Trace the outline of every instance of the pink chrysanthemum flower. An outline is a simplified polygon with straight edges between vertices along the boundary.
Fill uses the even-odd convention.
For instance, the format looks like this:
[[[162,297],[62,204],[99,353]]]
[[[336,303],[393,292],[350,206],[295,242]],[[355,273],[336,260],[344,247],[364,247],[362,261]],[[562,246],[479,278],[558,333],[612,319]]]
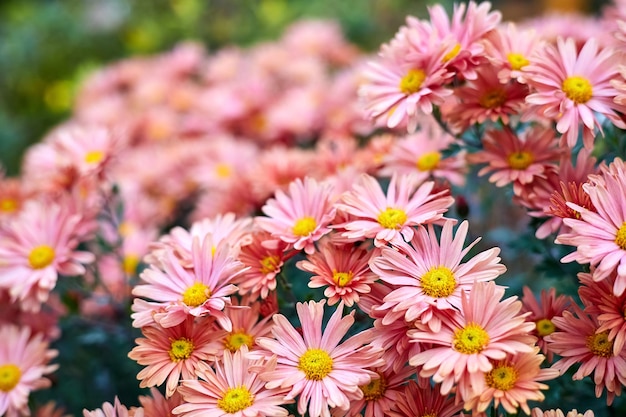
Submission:
[[[106,402],[102,405],[102,408],[95,409],[90,411],[86,409],[83,409],[83,417],[144,417],[144,412],[143,408],[139,407],[140,408],[133,407],[129,410],[127,407],[122,404],[116,396],[113,404]]]
[[[0,415],[7,417],[15,417],[29,415],[28,397],[32,391],[48,387],[52,384],[44,375],[49,374],[58,368],[58,365],[48,365],[50,360],[57,356],[58,351],[48,349],[48,343],[40,333],[32,336],[29,327],[19,327],[12,325],[2,325],[0,329]]]
[[[431,343],[435,346],[410,358],[410,364],[414,366],[422,365],[420,376],[433,378],[434,382],[441,383],[441,394],[448,394],[452,389],[454,384],[462,378],[469,378],[470,384],[475,385],[479,383],[484,373],[491,371],[493,366],[490,360],[504,360],[507,354],[514,354],[520,352],[532,352],[535,338],[529,334],[535,327],[533,323],[526,322],[524,314],[519,314],[522,304],[514,296],[501,301],[505,289],[492,282],[477,282],[468,294],[463,294],[460,312],[450,315],[449,319],[442,322],[441,330],[435,333],[425,328],[410,332],[409,336],[417,342]]]
[[[147,417],[172,417],[172,410],[178,405],[182,404],[182,397],[177,391],[169,398],[164,397],[159,390],[153,387],[154,388],[150,388],[150,396],[139,396],[139,401],[144,411],[144,415]]]
[[[408,383],[404,391],[404,395],[398,396],[395,410],[391,410],[388,415],[391,417],[411,417],[418,416],[457,417],[463,415],[458,413],[462,410],[463,405],[456,402],[454,397],[440,394],[440,388],[438,383],[433,386],[429,383],[421,384],[413,380]]]
[[[81,216],[73,212],[69,207],[37,201],[30,201],[12,221],[5,224],[0,228],[0,288],[7,288],[13,301],[19,301],[24,310],[38,311],[48,297],[50,292],[55,286],[59,275],[77,276],[86,273],[83,264],[92,262],[95,258],[92,253],[75,250],[83,237],[81,233]]]
[[[522,312],[531,312],[526,321],[535,322],[535,330],[532,334],[536,336],[538,340],[537,345],[541,348],[542,352],[546,355],[548,362],[552,362],[553,352],[549,350],[549,344],[543,339],[558,329],[552,321],[553,317],[562,316],[563,312],[574,302],[570,296],[563,295],[556,296],[556,290],[553,288],[542,290],[540,296],[540,302],[538,302],[528,285],[523,287],[522,308]]]
[[[315,251],[314,243],[331,230],[328,226],[335,216],[335,209],[331,202],[331,188],[328,184],[320,183],[307,176],[304,180],[298,179],[290,183],[288,193],[278,190],[274,198],[267,201],[261,210],[269,217],[255,217],[256,224],[274,236],[292,245],[297,250],[304,250],[307,254],[311,254]]]
[[[135,339],[136,346],[129,352],[128,357],[144,367],[137,375],[141,388],[160,386],[166,381],[166,397],[171,397],[177,388],[180,379],[195,379],[195,370],[201,361],[212,362],[222,348],[221,344],[216,339],[217,329],[210,319],[200,320],[196,322],[194,317],[190,316],[184,321],[174,327],[164,328],[158,325],[142,327],[142,332],[145,337]]]
[[[333,305],[341,300],[350,307],[359,300],[359,294],[370,292],[370,286],[377,278],[370,269],[368,263],[371,255],[370,251],[356,245],[336,245],[329,239],[321,242],[318,250],[313,255],[308,255],[306,260],[299,261],[296,265],[299,269],[312,273],[308,287],[313,288],[326,287],[323,294],[328,300],[328,305]]]
[[[131,293],[137,297],[144,297],[157,301],[149,304],[144,300],[135,299],[133,306],[133,327],[141,327],[155,322],[164,327],[172,327],[184,321],[189,314],[196,317],[209,316],[216,318],[221,327],[228,331],[232,330],[231,322],[223,311],[226,305],[230,303],[230,296],[237,291],[237,287],[229,283],[244,270],[244,266],[238,261],[232,258],[228,243],[223,241],[215,247],[209,234],[202,240],[194,239],[192,250],[193,269],[184,268],[170,250],[162,257],[161,264],[162,269],[152,265],[141,273],[140,277],[146,284],[136,286]]]
[[[563,357],[551,367],[558,370],[563,374],[573,365],[580,364],[580,368],[573,374],[572,380],[580,380],[593,373],[593,380],[596,387],[595,392],[597,397],[600,397],[604,389],[607,388],[607,404],[611,404],[615,396],[621,395],[622,386],[626,384],[626,351],[622,350],[615,356],[613,352],[613,342],[608,339],[608,331],[598,333],[599,325],[596,318],[585,313],[578,306],[573,305],[572,309],[573,313],[567,311],[563,313],[563,317],[556,317],[552,320],[560,330],[546,337],[552,351]]]
[[[568,411],[566,415],[562,410],[558,409],[546,410],[544,411],[538,408],[531,409],[531,417],[594,417],[595,415],[592,410],[588,410],[583,413],[580,413],[575,409]]]
[[[499,248],[494,248],[481,252],[465,262],[463,260],[480,238],[463,248],[468,230],[468,222],[464,221],[453,235],[453,221],[449,221],[444,224],[439,241],[432,225],[418,229],[409,244],[401,243],[395,248],[382,248],[381,255],[371,260],[371,268],[383,281],[396,287],[393,291],[384,297],[384,302],[377,310],[386,312],[382,324],[389,324],[399,319],[411,322],[418,320],[422,323],[428,325],[433,332],[438,332],[441,327],[441,320],[447,320],[440,315],[443,310],[461,310],[462,292],[468,293],[476,282],[493,280],[506,271],[506,267],[500,263]]]
[[[576,251],[564,257],[561,261],[566,262],[576,261],[581,264],[590,263],[595,269],[593,277],[597,281],[603,280],[616,270],[617,274],[614,285],[613,291],[616,296],[623,294],[626,287],[626,204],[623,198],[626,193],[626,164],[619,158],[605,168],[601,176],[595,181],[583,185],[583,189],[587,193],[597,213],[572,203],[566,204],[580,214],[580,219],[567,218],[562,221],[571,229],[570,233],[562,234],[557,237],[556,243],[571,245],[577,247]]]
[[[367,331],[361,332],[340,343],[354,322],[354,310],[350,315],[342,317],[344,307],[343,302],[339,304],[323,332],[321,331],[325,300],[319,302],[297,303],[296,308],[302,330],[301,335],[282,314],[273,315],[274,325],[272,332],[274,338],[259,338],[256,343],[263,349],[258,352],[268,358],[276,355],[278,363],[274,370],[262,373],[261,377],[267,381],[266,388],[290,388],[285,399],[293,399],[299,395],[298,412],[303,415],[307,410],[311,417],[330,417],[329,407],[337,407],[345,411],[349,408],[351,399],[359,399],[363,395],[358,387],[369,383],[377,374],[369,369],[384,364],[379,357],[380,351],[367,344],[371,341],[371,333]]]
[[[386,195],[378,181],[372,176],[364,174],[358,183],[353,186],[353,190],[344,194],[340,202],[336,204],[338,210],[354,217],[349,221],[332,226],[338,228],[345,229],[342,235],[351,240],[359,240],[369,238],[374,238],[374,244],[379,247],[389,243],[401,242],[412,238],[414,233],[414,226],[435,222],[443,218],[443,214],[454,201],[447,191],[432,193],[434,186],[434,182],[426,182],[420,186],[415,177],[410,175],[394,175],[389,184]]]
[[[213,335],[214,338],[219,340],[221,345],[220,356],[225,348],[233,352],[238,350],[245,345],[250,351],[257,348],[256,340],[260,337],[270,336],[272,324],[270,320],[272,316],[272,313],[263,317],[260,315],[261,305],[259,301],[247,304],[242,303],[241,306],[245,306],[245,308],[238,308],[237,303],[233,303],[233,308],[228,309],[226,313],[232,323],[232,331],[226,332],[221,336]]]
[[[517,80],[522,74],[521,69],[530,64],[530,60],[535,50],[541,47],[541,39],[538,32],[533,29],[519,29],[514,23],[510,22],[505,26],[501,26],[490,32],[485,43],[486,54],[489,60],[498,72],[497,75],[501,83],[506,84],[512,79]]]
[[[232,353],[226,349],[222,361],[217,362],[214,369],[203,363],[199,367],[197,374],[199,380],[183,380],[178,390],[185,402],[172,410],[173,414],[190,417],[197,416],[228,417],[272,417],[287,416],[288,412],[282,405],[293,402],[285,398],[286,389],[276,388],[267,388],[265,382],[259,376],[259,370],[265,369],[269,365],[257,360],[251,360],[248,351],[245,347]]]
[[[620,55],[610,48],[599,48],[596,39],[590,38],[578,52],[574,41],[571,37],[566,40],[559,38],[556,45],[548,44],[538,50],[536,55],[532,58],[532,63],[524,67],[522,78],[535,91],[525,99],[532,106],[528,111],[555,121],[557,131],[562,134],[561,143],[573,148],[578,140],[580,123],[584,124],[583,139],[584,146],[589,149],[593,149],[594,128],[598,128],[603,133],[599,117],[593,113],[606,117],[618,127],[624,129],[626,125],[619,117],[619,113],[626,113],[626,107],[613,101],[618,92],[611,84],[611,80],[618,78],[617,63]]]

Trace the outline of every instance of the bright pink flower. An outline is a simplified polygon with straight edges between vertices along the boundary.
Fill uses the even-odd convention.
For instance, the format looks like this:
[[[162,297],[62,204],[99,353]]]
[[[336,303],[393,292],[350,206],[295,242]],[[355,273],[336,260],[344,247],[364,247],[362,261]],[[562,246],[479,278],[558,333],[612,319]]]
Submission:
[[[433,415],[439,417],[459,417],[463,415],[458,413],[462,410],[463,405],[455,401],[454,397],[441,394],[439,383],[432,386],[428,383],[420,383],[412,380],[405,386],[404,395],[398,396],[395,410],[389,411],[389,417],[408,417]]]
[[[502,84],[506,84],[512,79],[516,80],[522,74],[521,70],[529,64],[535,50],[541,47],[541,40],[538,32],[534,29],[519,29],[513,22],[508,22],[505,27],[504,25],[498,27],[487,36],[487,41],[485,44],[486,54],[491,64],[497,72],[498,78]]]

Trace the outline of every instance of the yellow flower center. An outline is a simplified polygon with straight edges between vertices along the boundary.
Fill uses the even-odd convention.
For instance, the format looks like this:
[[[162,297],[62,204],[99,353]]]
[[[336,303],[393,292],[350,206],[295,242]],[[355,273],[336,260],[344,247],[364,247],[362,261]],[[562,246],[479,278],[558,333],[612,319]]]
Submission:
[[[591,84],[589,80],[583,77],[577,76],[570,76],[563,81],[562,86],[562,91],[566,94],[567,98],[571,100],[577,104],[583,104],[587,102],[592,98],[593,94],[593,89]]]
[[[622,250],[626,250],[626,221],[624,221],[620,228],[617,230],[616,235],[615,242]]]
[[[16,211],[18,207],[18,203],[15,199],[9,198],[4,198],[0,199],[0,212],[9,213],[15,212]]]
[[[50,265],[53,261],[55,256],[55,252],[53,248],[47,245],[39,245],[32,249],[28,257],[29,265],[34,269],[41,269],[46,267]]]
[[[434,151],[430,151],[432,152],[427,152],[421,155],[418,159],[416,164],[417,168],[421,171],[431,171],[437,167],[441,159],[441,153]]]
[[[123,268],[124,272],[128,275],[132,275],[136,274],[138,265],[139,265],[140,259],[139,257],[135,255],[130,254],[123,257],[123,262],[122,260]]]
[[[203,304],[210,296],[210,290],[208,286],[202,283],[196,282],[185,290],[182,295],[183,295],[183,303],[187,305],[187,306],[196,307]]]
[[[484,108],[488,109],[492,109],[497,108],[501,106],[505,103],[507,98],[505,90],[501,88],[497,88],[487,91],[479,100],[479,104]]]
[[[519,70],[530,63],[525,57],[525,56],[519,53],[509,53],[507,56],[508,61],[510,64],[512,69],[515,70]]]
[[[456,287],[456,281],[454,275],[451,270],[444,266],[432,268],[422,276],[420,280],[423,293],[432,298],[444,298],[453,293]]]
[[[10,364],[0,365],[0,391],[7,392],[11,391],[19,382],[21,377],[21,370],[17,365],[9,363]]]
[[[254,338],[250,335],[242,330],[230,333],[225,337],[224,344],[225,348],[230,350],[233,353],[239,349],[242,345],[246,345],[250,350],[254,345]]]
[[[309,235],[316,229],[317,225],[316,220],[312,217],[309,216],[298,219],[292,229],[294,235],[304,237]]]
[[[399,229],[403,226],[407,219],[406,213],[402,209],[388,208],[386,210],[380,213],[377,219],[378,223],[385,228],[390,229]]]
[[[542,319],[541,319],[536,322],[536,326],[537,334],[542,337],[544,337],[553,333],[556,329],[556,328],[552,321],[546,318]]]
[[[261,260],[260,259],[261,270],[260,268],[261,273],[266,274],[273,272],[277,270],[280,263],[280,259],[278,256],[274,255],[269,255]]]
[[[422,84],[426,78],[426,75],[424,71],[420,69],[411,69],[400,81],[399,88],[402,93],[406,95],[410,95],[416,93],[421,89]]]
[[[243,410],[251,406],[254,401],[254,397],[244,385],[234,388],[229,388],[224,394],[222,398],[217,401],[217,406],[228,414],[233,414]]]
[[[172,340],[171,343],[170,350],[168,351],[170,358],[173,362],[178,362],[189,358],[193,352],[194,348],[193,342],[187,338],[179,338],[181,339]]]
[[[458,42],[447,54],[446,53],[442,59],[444,63],[448,62],[457,56],[460,51],[461,47],[461,46]]]
[[[375,401],[382,398],[387,388],[387,383],[384,377],[379,372],[379,378],[373,379],[367,384],[359,387],[363,393],[364,399],[367,401]]]
[[[532,154],[528,152],[524,151],[518,151],[511,153],[508,157],[508,161],[509,165],[512,169],[519,170],[523,170],[527,168],[534,162],[534,158]]]
[[[489,342],[489,334],[479,325],[474,323],[470,323],[463,328],[456,330],[454,334],[454,338],[452,344],[453,348],[457,351],[466,354],[473,354],[481,352]]]
[[[225,179],[231,177],[232,173],[232,169],[228,164],[224,163],[218,163],[215,168],[215,174],[216,174],[218,178]]]
[[[613,341],[608,340],[608,331],[603,332],[595,334],[588,336],[586,341],[586,345],[593,354],[600,357],[609,358],[613,356]]]
[[[94,150],[86,153],[84,157],[84,161],[88,164],[94,164],[94,165],[99,163],[103,160],[104,156],[103,152],[99,150]]]
[[[310,348],[299,358],[298,369],[304,372],[306,379],[311,380],[319,381],[326,377],[332,370],[333,361],[329,354],[324,349]]]
[[[349,284],[353,278],[354,274],[351,271],[347,272],[335,272],[337,271],[333,272],[333,279],[336,284],[340,287],[343,287]]]
[[[498,390],[506,391],[513,388],[518,377],[517,371],[513,367],[506,365],[501,365],[496,367],[489,372],[485,374],[485,380],[487,385]]]
[[[438,417],[438,415],[434,410],[432,411],[431,411],[421,415],[420,417]]]

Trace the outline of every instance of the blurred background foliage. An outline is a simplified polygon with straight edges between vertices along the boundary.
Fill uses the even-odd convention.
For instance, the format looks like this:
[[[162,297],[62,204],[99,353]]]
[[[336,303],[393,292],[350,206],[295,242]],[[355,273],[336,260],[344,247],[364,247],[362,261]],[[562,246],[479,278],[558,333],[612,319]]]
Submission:
[[[228,44],[249,45],[260,40],[275,40],[289,23],[301,18],[327,18],[339,21],[348,39],[368,51],[376,51],[380,44],[391,38],[407,14],[424,16],[427,4],[436,2],[420,0],[315,0],[147,0],[0,0],[0,160],[9,174],[17,175],[21,156],[27,147],[41,138],[46,131],[69,115],[74,91],[84,77],[96,68],[131,55],[155,53],[166,50],[182,40],[190,39],[201,41],[211,51]],[[590,12],[598,9],[605,2],[597,0],[495,0],[493,6],[502,11],[506,20],[517,20],[552,9],[575,9]],[[452,1],[437,1],[449,6]]]

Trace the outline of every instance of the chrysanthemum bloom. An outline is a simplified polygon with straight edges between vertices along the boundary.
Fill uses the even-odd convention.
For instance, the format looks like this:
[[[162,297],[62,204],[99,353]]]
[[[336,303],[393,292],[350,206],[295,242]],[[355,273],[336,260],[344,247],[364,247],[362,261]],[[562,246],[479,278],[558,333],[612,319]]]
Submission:
[[[139,401],[144,411],[144,415],[147,417],[172,417],[172,410],[178,405],[182,404],[182,397],[177,391],[169,398],[164,397],[159,390],[153,387],[154,388],[150,388],[150,396],[139,396]]]
[[[248,348],[244,347],[232,354],[229,350],[224,351],[223,361],[216,362],[214,369],[204,363],[200,364],[197,373],[199,380],[183,380],[178,390],[185,401],[171,412],[182,416],[247,417],[272,417],[287,416],[288,412],[282,405],[294,402],[285,398],[286,389],[276,388],[265,388],[265,382],[259,376],[259,371],[273,364],[268,364],[249,358]]]
[[[489,61],[496,69],[498,78],[501,83],[505,84],[512,80],[516,80],[522,74],[521,69],[530,64],[530,60],[535,50],[541,47],[541,39],[538,32],[533,29],[522,29],[517,27],[515,23],[509,22],[508,24],[498,27],[487,35],[487,42],[485,42],[485,52]]]
[[[558,370],[563,374],[574,364],[581,364],[573,376],[573,380],[580,380],[593,373],[593,380],[596,387],[595,392],[597,397],[600,397],[604,389],[607,388],[607,404],[611,404],[615,396],[621,395],[622,386],[626,384],[626,350],[621,351],[615,356],[613,352],[613,342],[608,339],[608,331],[597,333],[599,326],[596,318],[582,311],[577,305],[572,306],[573,314],[568,311],[564,312],[562,317],[553,318],[554,323],[560,330],[545,337],[549,344],[549,349],[562,358],[551,367]]]
[[[411,380],[404,389],[404,395],[398,395],[396,403],[396,409],[388,412],[389,417],[405,417],[424,416],[451,417],[458,416],[464,405],[456,402],[454,397],[440,394],[440,388],[438,383],[432,386],[428,383],[419,385],[417,381]]]
[[[438,332],[441,327],[441,320],[446,320],[446,316],[441,315],[442,310],[461,310],[462,292],[468,293],[476,282],[493,280],[506,271],[506,267],[500,263],[499,248],[494,248],[481,252],[465,262],[462,260],[479,241],[480,237],[464,248],[464,245],[468,230],[468,222],[464,221],[453,235],[453,221],[449,221],[444,224],[439,241],[432,225],[418,228],[410,244],[401,243],[395,248],[382,248],[381,254],[370,262],[372,270],[385,282],[394,286],[394,290],[384,298],[384,303],[377,309],[386,314],[382,322],[385,326],[397,320],[418,321],[429,326],[432,332]]]
[[[257,352],[269,359],[276,354],[277,362],[275,369],[262,373],[261,377],[267,381],[266,387],[270,389],[278,387],[290,389],[285,399],[293,399],[299,395],[298,412],[303,415],[307,410],[311,417],[330,417],[329,407],[336,407],[347,411],[352,400],[361,398],[362,393],[358,387],[369,383],[378,374],[368,369],[381,366],[380,351],[367,344],[371,341],[371,333],[367,331],[361,332],[340,343],[354,322],[354,309],[348,316],[342,317],[344,304],[340,302],[323,332],[321,331],[325,299],[319,302],[297,303],[296,308],[302,330],[301,335],[282,314],[273,315],[274,325],[272,332],[274,338],[259,338],[256,343],[263,349]]]
[[[562,258],[562,262],[576,261],[581,264],[588,263],[595,267],[594,278],[597,282],[604,279],[617,269],[617,277],[615,281],[613,291],[616,296],[620,296],[626,288],[626,205],[622,197],[626,194],[626,166],[621,159],[617,159],[607,167],[603,169],[603,175],[595,181],[583,185],[583,190],[587,193],[596,212],[590,210],[572,203],[566,204],[580,214],[580,219],[567,218],[562,221],[571,229],[570,233],[562,234],[557,237],[556,243],[571,245],[577,247],[576,251]]]
[[[342,235],[351,240],[361,240],[374,237],[374,244],[379,247],[389,243],[408,241],[413,237],[414,231],[413,226],[436,222],[443,218],[443,214],[454,201],[447,191],[432,193],[434,186],[434,182],[427,182],[420,185],[412,175],[394,175],[389,184],[386,195],[378,181],[372,176],[364,174],[359,183],[355,184],[352,191],[344,194],[340,202],[336,204],[338,210],[353,216],[352,220],[332,226],[336,228],[345,229]]]
[[[141,302],[136,298],[133,305],[133,327],[141,327],[154,322],[164,327],[172,327],[184,321],[188,315],[199,317],[210,315],[215,318],[223,329],[227,331],[232,330],[231,322],[223,311],[226,305],[230,303],[230,296],[237,291],[237,287],[229,283],[246,268],[239,262],[231,257],[229,245],[224,241],[215,247],[210,234],[201,241],[195,237],[192,247],[192,255],[193,269],[184,268],[170,250],[161,259],[162,269],[152,265],[141,273],[140,278],[147,284],[137,285],[131,292],[137,297],[144,297],[157,301],[152,303]]]
[[[330,240],[325,240],[320,243],[318,250],[304,260],[297,262],[296,265],[299,269],[312,273],[308,286],[312,288],[326,287],[323,294],[328,300],[328,305],[333,305],[341,300],[350,307],[359,300],[359,294],[370,292],[370,285],[378,278],[370,269],[368,263],[372,252],[356,245],[336,245]]]
[[[28,399],[31,391],[49,387],[51,383],[44,375],[49,374],[58,368],[58,365],[48,365],[50,360],[57,356],[58,351],[49,349],[48,341],[44,340],[42,333],[32,336],[29,327],[19,327],[12,325],[2,325],[0,329],[0,415],[8,417],[15,417],[29,414]]]
[[[86,409],[83,409],[83,417],[144,417],[144,412],[143,408],[139,407],[140,408],[133,407],[129,410],[127,407],[122,404],[116,396],[113,404],[107,402],[103,403],[102,408],[95,409],[90,411]]]
[[[558,409],[546,410],[544,411],[538,408],[533,408],[531,411],[531,417],[594,417],[594,413],[592,410],[588,410],[583,413],[580,413],[575,409],[568,411],[566,415],[562,410]]]
[[[476,386],[484,374],[492,370],[494,365],[489,360],[503,360],[509,354],[532,352],[535,338],[529,334],[536,325],[525,321],[525,314],[519,314],[522,304],[513,297],[501,300],[505,290],[492,282],[477,282],[469,293],[462,295],[460,311],[450,315],[448,320],[442,321],[441,331],[434,333],[426,328],[410,332],[409,336],[417,342],[433,344],[433,348],[424,351],[410,358],[409,363],[414,366],[422,365],[420,376],[433,378],[434,382],[441,383],[441,391],[444,395],[450,392],[454,384],[462,378],[469,378],[470,384]]]
[[[470,162],[488,164],[479,171],[480,176],[492,173],[488,180],[498,187],[502,187],[510,183],[514,183],[514,191],[520,195],[521,185],[528,184],[532,182],[536,176],[543,176],[548,169],[556,168],[561,152],[553,130],[540,127],[525,131],[520,137],[508,128],[501,130],[490,130],[485,133],[482,141],[484,149],[469,156]]]
[[[213,338],[219,340],[221,347],[219,354],[220,356],[225,348],[234,352],[246,345],[249,351],[257,348],[256,342],[257,338],[270,335],[272,324],[270,320],[272,315],[260,316],[261,302],[256,301],[248,304],[244,299],[240,305],[247,308],[238,308],[238,303],[233,301],[233,308],[229,308],[226,313],[232,323],[232,331],[219,335],[214,334]]]
[[[320,183],[307,176],[304,180],[298,179],[289,184],[289,193],[278,190],[274,198],[267,201],[262,210],[268,217],[259,216],[255,218],[256,224],[274,236],[292,245],[297,250],[304,250],[307,254],[311,254],[315,251],[314,243],[331,230],[328,226],[336,214],[330,198],[332,189],[326,184]]]
[[[532,334],[538,337],[537,345],[541,348],[542,352],[546,355],[548,362],[552,362],[553,352],[549,351],[549,346],[543,338],[558,330],[552,320],[555,316],[562,316],[563,312],[574,302],[570,296],[562,295],[556,296],[556,290],[553,288],[541,290],[539,303],[532,291],[528,286],[523,286],[522,309],[523,312],[530,312],[527,321],[535,323],[535,330]]]
[[[197,319],[190,315],[186,320],[176,326],[165,328],[158,325],[147,326],[141,329],[145,337],[135,339],[136,346],[129,352],[128,357],[144,367],[137,375],[141,388],[160,386],[166,381],[166,397],[171,397],[177,388],[180,379],[194,379],[198,363],[202,361],[213,362],[218,352],[223,349],[216,337],[220,333],[211,319]]]
[[[509,413],[514,414],[518,412],[520,407],[526,414],[530,414],[530,409],[526,401],[543,401],[545,397],[540,390],[547,390],[548,386],[539,382],[553,379],[559,376],[559,372],[554,369],[541,369],[540,366],[544,359],[544,355],[538,354],[539,348],[537,347],[534,352],[519,353],[498,361],[492,361],[493,369],[485,374],[479,385],[470,388],[474,393],[472,397],[465,400],[464,409],[476,412],[484,412],[493,401],[495,407],[501,406]]]
[[[613,101],[618,92],[611,84],[611,80],[620,77],[616,67],[620,55],[610,48],[599,49],[596,39],[590,38],[578,52],[573,39],[564,40],[559,38],[556,45],[546,44],[536,52],[531,64],[524,67],[522,78],[534,91],[525,99],[531,106],[529,113],[555,121],[557,131],[562,134],[561,143],[573,148],[577,142],[581,121],[584,126],[583,137],[584,146],[589,149],[593,149],[595,127],[603,134],[598,114],[606,117],[617,127],[624,129],[626,125],[618,115],[626,112],[626,107]]]
[[[48,297],[50,292],[55,286],[59,274],[72,276],[85,274],[84,264],[92,262],[95,256],[91,253],[75,250],[81,241],[81,216],[73,212],[68,206],[36,201],[29,201],[18,215],[0,229],[0,287],[8,289],[14,302],[19,301],[24,310],[38,311]]]

